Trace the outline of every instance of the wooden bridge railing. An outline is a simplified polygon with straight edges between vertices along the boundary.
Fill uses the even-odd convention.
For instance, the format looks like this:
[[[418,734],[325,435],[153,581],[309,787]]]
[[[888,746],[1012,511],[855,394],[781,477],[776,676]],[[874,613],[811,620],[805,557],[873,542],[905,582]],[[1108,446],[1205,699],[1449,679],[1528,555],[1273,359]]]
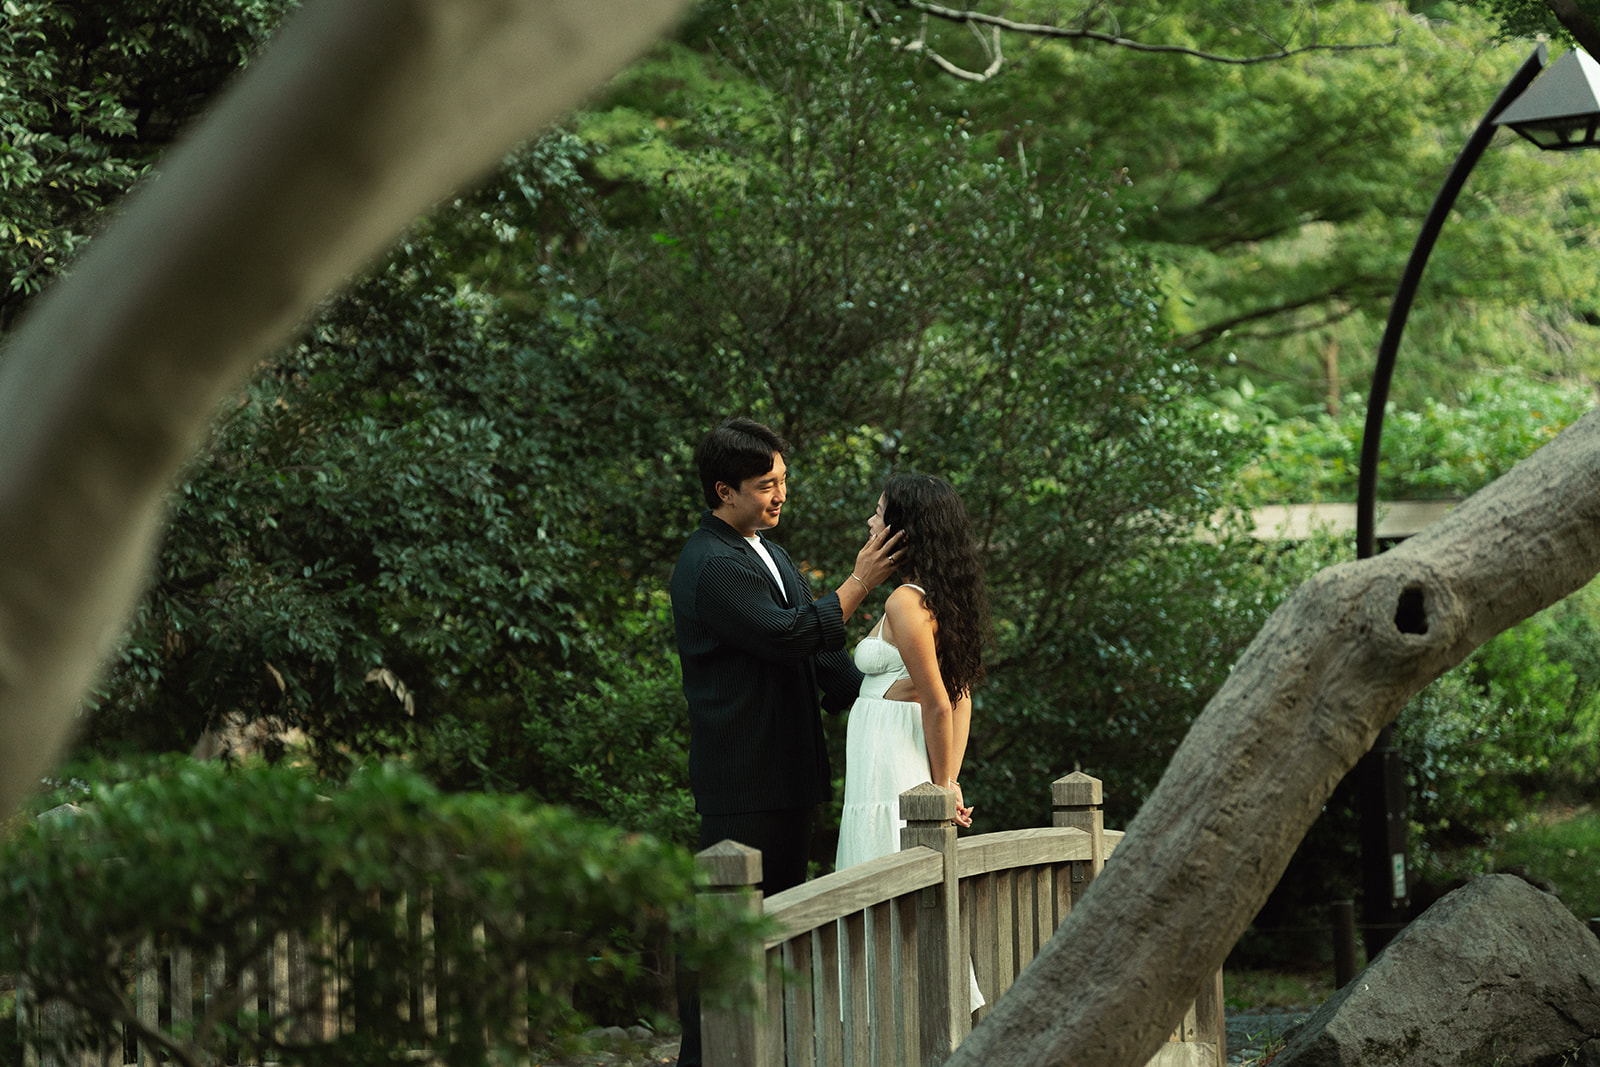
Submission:
[[[1103,829],[1100,781],[1074,773],[1052,783],[1053,826],[956,838],[954,794],[927,783],[901,794],[902,851],[826,875],[763,900],[752,888],[761,880],[760,853],[727,840],[698,854],[709,892],[738,894],[778,924],[765,943],[752,1012],[706,1012],[701,1021],[707,1067],[934,1067],[942,1063],[1027,967],[1103,866],[1123,834]],[[1220,970],[1197,998],[1151,1067],[1220,1067],[1226,1059]],[[987,1002],[975,1012],[969,1010],[970,973]]]

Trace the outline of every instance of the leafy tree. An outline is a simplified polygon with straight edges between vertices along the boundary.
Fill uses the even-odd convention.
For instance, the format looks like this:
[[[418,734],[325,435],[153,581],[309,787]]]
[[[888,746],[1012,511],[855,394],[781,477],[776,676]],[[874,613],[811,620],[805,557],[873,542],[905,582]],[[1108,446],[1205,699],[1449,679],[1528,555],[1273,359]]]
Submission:
[[[176,7],[160,0],[130,0],[108,5],[69,0],[10,0],[0,12],[0,185],[0,332],[6,329],[30,297],[63,268],[103,222],[102,218],[148,171],[163,150],[268,36],[295,0],[202,0]]]
[[[699,507],[687,450],[712,421],[738,409],[772,421],[797,443],[796,506],[782,532],[819,577],[848,565],[882,476],[897,466],[940,470],[962,487],[987,539],[1003,628],[969,774],[995,824],[1037,825],[1043,783],[1079,763],[1114,779],[1118,805],[1132,805],[1272,594],[1259,562],[1189,532],[1210,524],[1251,441],[1194,400],[1209,379],[1165,345],[1150,267],[1123,249],[1122,181],[1081,157],[1072,186],[1043,186],[1037,169],[989,159],[961,123],[939,123],[895,53],[799,6],[793,20],[727,24],[715,39],[729,61],[668,47],[573,128],[610,149],[597,157],[565,134],[519,152],[502,175],[420,225],[390,260],[259,376],[218,423],[210,453],[183,480],[156,587],[95,717],[96,740],[174,746],[231,711],[307,728],[324,763],[348,752],[403,751],[454,786],[520,788],[669,836],[688,833],[681,707],[663,596],[667,571]]]
[[[1017,54],[996,81],[975,87],[926,73],[947,114],[962,117],[1009,159],[1027,153],[1049,183],[1059,154],[1043,149],[1050,139],[1092,147],[1102,165],[1125,168],[1132,184],[1129,221],[1129,234],[1161,263],[1163,310],[1183,350],[1232,385],[1241,374],[1274,390],[1282,414],[1316,402],[1335,410],[1367,378],[1392,296],[1425,212],[1466,137],[1527,51],[1525,44],[1491,46],[1495,24],[1471,9],[1441,3],[1401,25],[1392,47],[1353,53],[1323,51],[1247,66],[1053,40]],[[1479,164],[1437,247],[1417,297],[1393,397],[1402,409],[1416,409],[1427,395],[1450,401],[1464,370],[1510,365],[1553,376],[1592,375],[1594,255],[1586,205],[1595,198],[1597,175],[1581,154],[1538,153],[1509,134]],[[1241,25],[1270,16],[1179,5],[1128,36],[1236,49]],[[1381,40],[1396,31],[1390,10],[1367,3],[1317,4],[1316,23],[1330,39]],[[1306,11],[1291,4],[1279,10],[1286,21]]]
[[[459,786],[548,788],[565,801],[564,778],[517,740],[530,703],[561,722],[560,710],[606,675],[614,644],[596,636],[627,628],[645,605],[630,576],[658,564],[668,538],[656,532],[650,496],[638,488],[653,479],[676,483],[685,433],[679,421],[662,414],[630,359],[639,348],[576,299],[535,317],[515,318],[487,295],[449,287],[438,246],[446,218],[406,243],[381,270],[329,308],[308,335],[263,370],[217,422],[210,448],[179,485],[154,584],[92,721],[91,743],[188,748],[200,730],[236,714],[301,728],[324,766],[362,752],[416,752],[441,779]],[[470,204],[452,209],[465,228],[483,223]],[[537,181],[513,164],[504,185]]]
[[[671,836],[690,825],[677,753],[684,741],[662,593],[665,574],[696,509],[687,448],[714,419],[737,409],[771,420],[798,443],[797,504],[782,532],[820,577],[845,564],[878,480],[893,467],[937,468],[960,484],[988,537],[1003,626],[969,776],[997,823],[1037,824],[1039,783],[1077,764],[1111,777],[1117,805],[1135,804],[1247,633],[1298,571],[1229,542],[1190,541],[1228,503],[1228,486],[1257,432],[1194,401],[1210,379],[1166,345],[1161,280],[1126,242],[1158,222],[1138,205],[1143,186],[1037,125],[997,126],[1006,113],[993,96],[972,95],[958,116],[952,92],[874,34],[804,7],[703,8],[684,45],[664,48],[565,133],[521,150],[495,179],[421,223],[388,262],[250,386],[182,485],[157,584],[95,716],[93,739],[185,748],[199,729],[234,711],[302,726],[325,762],[349,752],[409,752],[444,783],[525,789]],[[1446,435],[1412,461],[1423,472],[1460,440]],[[1292,98],[1304,75],[1278,65],[1279,92]],[[1043,55],[1011,84],[1032,89],[1045,70]],[[1061,50],[1050,60],[1064,74],[1083,59]],[[617,782],[649,781],[652,804]],[[1329,445],[1348,448],[1348,417]]]
[[[1591,2],[1567,0],[1466,0],[1490,13],[1499,26],[1503,35],[1515,38],[1550,38],[1563,41],[1570,40],[1592,55],[1600,51],[1600,27],[1596,27],[1600,12]]]

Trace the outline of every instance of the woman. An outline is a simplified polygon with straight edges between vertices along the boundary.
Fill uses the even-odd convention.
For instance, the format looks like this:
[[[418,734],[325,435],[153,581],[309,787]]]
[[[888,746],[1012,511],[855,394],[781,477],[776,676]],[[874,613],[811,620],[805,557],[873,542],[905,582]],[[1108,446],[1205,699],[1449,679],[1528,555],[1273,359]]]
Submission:
[[[973,808],[965,803],[958,780],[970,730],[972,687],[983,679],[982,651],[990,636],[989,603],[976,543],[965,509],[950,483],[929,475],[896,475],[888,481],[868,525],[875,536],[886,526],[905,534],[898,568],[901,584],[889,595],[880,624],[856,647],[855,662],[866,676],[848,721],[845,793],[836,870],[898,850],[899,844],[898,794],[920,783],[933,782],[957,792],[957,823],[971,826]]]
[[[845,792],[835,870],[897,851],[903,821],[899,816],[899,793],[930,781],[956,791],[958,825],[971,826],[973,807],[966,805],[958,779],[970,731],[972,687],[983,679],[982,650],[990,638],[990,610],[978,550],[965,509],[951,484],[934,476],[909,474],[890,477],[868,524],[874,538],[886,527],[904,534],[897,570],[901,583],[888,597],[880,624],[855,648],[854,661],[865,676],[847,723]],[[975,1010],[986,1002],[972,977],[970,1007]]]

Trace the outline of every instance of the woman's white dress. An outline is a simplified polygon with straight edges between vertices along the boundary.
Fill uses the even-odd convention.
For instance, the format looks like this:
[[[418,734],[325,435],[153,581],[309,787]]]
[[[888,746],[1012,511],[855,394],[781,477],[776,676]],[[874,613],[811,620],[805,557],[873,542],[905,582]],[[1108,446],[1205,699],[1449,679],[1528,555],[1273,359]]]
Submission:
[[[852,658],[865,677],[857,699],[852,706],[847,725],[845,789],[835,870],[898,851],[904,820],[899,817],[899,793],[930,780],[929,764],[919,703],[882,698],[897,680],[910,677],[898,649],[878,636],[868,636],[859,643]],[[986,1003],[973,975],[970,1007],[974,1010]]]

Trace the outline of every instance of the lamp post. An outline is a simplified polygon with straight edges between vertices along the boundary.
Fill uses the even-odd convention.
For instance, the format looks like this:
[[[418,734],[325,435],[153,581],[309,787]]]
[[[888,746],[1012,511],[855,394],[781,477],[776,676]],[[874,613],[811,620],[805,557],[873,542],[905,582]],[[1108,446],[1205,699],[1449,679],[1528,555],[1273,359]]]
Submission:
[[[1561,151],[1600,146],[1600,65],[1579,49],[1568,50],[1541,79],[1548,50],[1541,43],[1500,92],[1451,168],[1424,221],[1394,297],[1373,374],[1360,457],[1357,508],[1357,557],[1362,560],[1375,554],[1375,513],[1376,477],[1384,415],[1400,339],[1427,258],[1466,178],[1493,138],[1497,126],[1508,125],[1542,149]],[[1361,814],[1361,844],[1364,896],[1363,923],[1369,959],[1384,947],[1405,922],[1409,901],[1406,861],[1406,822],[1403,765],[1388,726],[1356,768]]]

